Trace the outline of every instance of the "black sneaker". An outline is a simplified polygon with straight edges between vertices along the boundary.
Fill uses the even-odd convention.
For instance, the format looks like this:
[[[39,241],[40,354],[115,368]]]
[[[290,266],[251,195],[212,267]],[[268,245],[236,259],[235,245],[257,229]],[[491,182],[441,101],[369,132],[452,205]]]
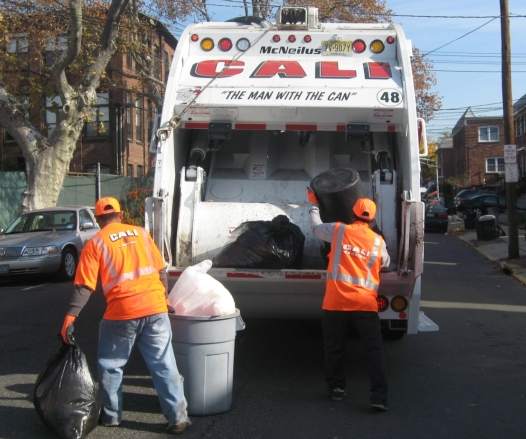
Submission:
[[[379,411],[388,411],[389,409],[387,405],[388,404],[378,403],[371,403],[371,407]]]
[[[336,388],[332,390],[331,399],[334,401],[341,401],[346,394],[345,390],[340,388]]]

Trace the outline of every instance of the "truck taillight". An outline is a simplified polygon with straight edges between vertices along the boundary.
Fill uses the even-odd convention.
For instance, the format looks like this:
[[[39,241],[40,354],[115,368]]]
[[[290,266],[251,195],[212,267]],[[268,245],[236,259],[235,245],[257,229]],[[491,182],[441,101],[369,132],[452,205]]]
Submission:
[[[214,47],[214,43],[212,39],[210,38],[206,38],[201,41],[201,48],[206,51],[209,51],[213,49]]]
[[[395,38],[391,36],[389,36],[386,41],[387,41],[388,44],[393,44],[395,40]]]
[[[275,42],[279,42],[280,40],[280,36],[276,34],[276,35],[273,36],[272,40]]]
[[[306,35],[304,38],[304,42],[309,43],[312,41],[312,37],[310,35]]]
[[[241,38],[236,42],[236,46],[239,51],[246,51],[250,46],[250,42],[249,40],[245,38]]]
[[[357,40],[353,42],[353,48],[354,52],[358,53],[362,53],[365,51],[366,47],[366,45],[364,41],[362,40]]]
[[[406,298],[402,296],[397,296],[392,299],[391,303],[391,307],[395,312],[399,312],[399,313],[403,311],[407,308],[408,303]]]
[[[296,41],[296,37],[293,35],[289,35],[288,40],[290,42],[294,42]]]
[[[378,310],[378,312],[382,312],[386,310],[388,308],[389,304],[389,303],[388,299],[384,296],[377,296]]]
[[[376,40],[372,42],[370,48],[371,46],[371,51],[373,51],[375,53],[381,53],[384,49],[384,45],[380,40]]]
[[[232,47],[233,45],[230,39],[226,38],[224,38],[219,41],[218,46],[222,51],[229,51]]]
[[[197,42],[199,40],[199,36],[197,34],[193,34],[191,37],[191,39],[193,42]]]

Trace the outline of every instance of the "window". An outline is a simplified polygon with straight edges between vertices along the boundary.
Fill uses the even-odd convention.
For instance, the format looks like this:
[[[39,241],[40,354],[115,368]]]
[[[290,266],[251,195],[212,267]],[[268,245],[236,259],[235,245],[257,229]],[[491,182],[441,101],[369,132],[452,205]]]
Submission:
[[[17,67],[23,70],[29,67],[28,61],[29,63],[28,43],[26,34],[17,34],[19,35],[14,35],[8,40],[6,48],[7,52],[13,55],[17,55],[15,60],[13,60]],[[16,67],[11,64],[7,64],[6,68],[11,68]]]
[[[486,158],[486,172],[489,173],[504,173],[505,171],[504,158]]]
[[[134,168],[132,164],[128,164],[127,169],[127,176],[130,177],[134,177]]]
[[[127,134],[127,138],[131,140],[133,139],[132,122],[132,109],[133,105],[131,100],[131,96],[128,94],[126,94],[126,118]]]
[[[135,127],[136,141],[138,142],[142,142],[143,140],[143,113],[144,111],[142,107],[141,99],[140,98],[135,101],[136,114],[135,121]]]
[[[164,69],[164,77],[165,81],[166,81],[169,75],[170,64],[169,61],[169,56],[167,51],[164,51],[163,57]]]
[[[147,141],[149,142],[152,136],[154,122],[156,115],[156,110],[154,106],[153,105],[152,101],[148,100],[147,105],[147,129],[148,127]]]
[[[479,127],[479,142],[498,142],[499,140],[499,127],[497,126],[487,126],[485,127]]]
[[[52,67],[56,61],[66,49],[68,40],[66,36],[61,36],[61,37],[49,39],[46,45],[45,62],[46,67]]]
[[[89,222],[93,223],[93,221],[91,217],[86,209],[83,209],[79,211],[80,223],[80,227],[83,227],[85,223]],[[93,225],[96,227],[96,224]]]
[[[137,177],[141,177],[140,178],[144,177],[143,168],[143,166],[139,165],[137,167]]]
[[[56,96],[52,98],[46,96],[46,107],[45,122],[47,130],[47,135],[50,137],[60,119],[62,108],[61,100],[59,96]]]
[[[154,69],[153,76],[157,79],[161,80],[161,55],[160,48],[157,44],[153,46]]]
[[[107,137],[109,134],[109,93],[97,93],[97,103],[91,107],[91,121],[86,122],[85,131],[85,137]]]
[[[126,57],[126,65],[128,69],[132,70],[132,60],[133,62],[132,56],[131,54],[127,54]]]

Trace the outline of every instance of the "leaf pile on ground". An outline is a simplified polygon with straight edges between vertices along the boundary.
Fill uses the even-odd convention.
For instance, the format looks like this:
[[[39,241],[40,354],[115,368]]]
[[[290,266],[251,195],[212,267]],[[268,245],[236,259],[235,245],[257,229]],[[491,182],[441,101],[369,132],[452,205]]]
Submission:
[[[468,233],[472,232],[472,230],[468,229],[460,228],[456,228],[458,229],[450,230],[446,233],[450,236],[459,237],[457,236],[462,236]]]

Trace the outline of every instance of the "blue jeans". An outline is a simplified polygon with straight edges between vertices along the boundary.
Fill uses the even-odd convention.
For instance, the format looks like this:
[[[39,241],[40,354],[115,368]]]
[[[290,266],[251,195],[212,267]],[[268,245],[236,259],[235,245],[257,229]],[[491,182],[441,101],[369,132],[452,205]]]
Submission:
[[[105,424],[119,424],[122,419],[122,383],[123,369],[128,360],[135,342],[136,343],[147,365],[160,401],[162,410],[170,426],[179,424],[188,421],[187,409],[187,403],[184,396],[183,379],[178,371],[171,342],[172,336],[170,321],[167,313],[160,314],[129,320],[102,320],[99,327],[98,362],[99,390],[102,402],[100,417]]]

